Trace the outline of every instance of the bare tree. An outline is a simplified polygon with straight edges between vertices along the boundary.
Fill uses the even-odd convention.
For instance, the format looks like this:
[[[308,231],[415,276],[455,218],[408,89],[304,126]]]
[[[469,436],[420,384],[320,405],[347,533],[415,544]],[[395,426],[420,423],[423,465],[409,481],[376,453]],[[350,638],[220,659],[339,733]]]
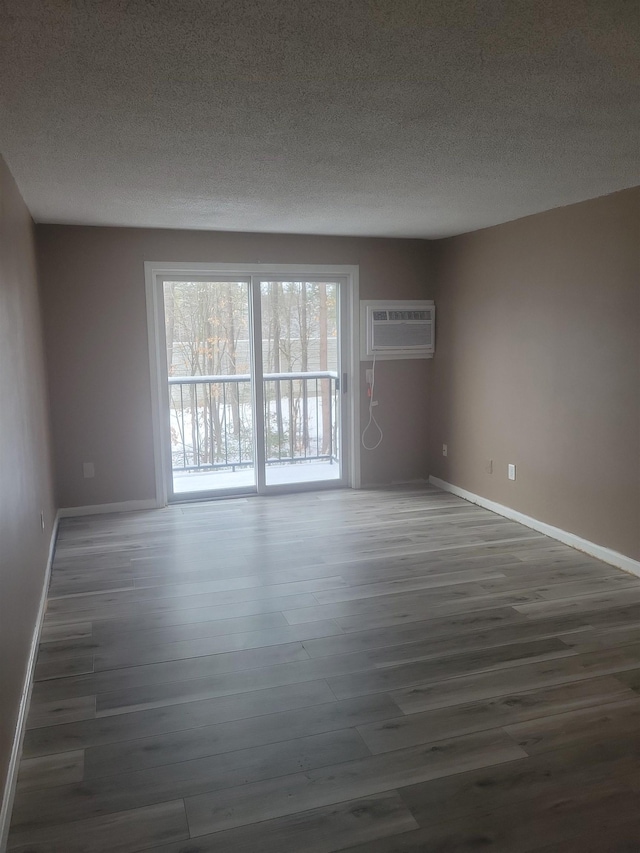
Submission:
[[[322,283],[319,286],[319,351],[320,371],[326,371],[328,367],[328,328],[327,305],[327,291],[326,284]],[[329,396],[331,392],[330,381],[325,379],[321,381],[322,431],[322,455],[329,454],[331,447],[331,417]]]
[[[172,282],[165,286],[166,302],[167,359],[170,375],[202,376],[205,381],[172,388],[173,430],[183,447],[179,451],[180,464],[189,467],[246,462],[252,459],[251,421],[252,417],[250,385],[244,382],[208,381],[206,377],[250,372],[249,355],[248,301],[246,284],[234,282]],[[332,358],[329,341],[335,334],[335,285],[300,281],[281,281],[262,284],[262,326],[265,339],[264,372],[293,372],[326,371]],[[297,458],[309,455],[312,423],[319,453],[327,456],[332,450],[331,381],[299,379],[265,382],[265,438],[268,458],[281,457],[283,446],[288,448],[286,455]],[[314,417],[311,401],[316,398]]]

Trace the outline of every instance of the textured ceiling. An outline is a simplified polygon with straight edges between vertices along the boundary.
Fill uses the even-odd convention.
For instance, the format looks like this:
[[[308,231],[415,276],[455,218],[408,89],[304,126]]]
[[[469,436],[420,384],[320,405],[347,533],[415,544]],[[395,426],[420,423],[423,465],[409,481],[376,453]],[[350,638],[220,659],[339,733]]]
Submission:
[[[304,233],[436,237],[464,232],[638,184],[638,55],[640,6],[633,0],[291,0],[0,0],[0,148],[36,221],[49,222]]]

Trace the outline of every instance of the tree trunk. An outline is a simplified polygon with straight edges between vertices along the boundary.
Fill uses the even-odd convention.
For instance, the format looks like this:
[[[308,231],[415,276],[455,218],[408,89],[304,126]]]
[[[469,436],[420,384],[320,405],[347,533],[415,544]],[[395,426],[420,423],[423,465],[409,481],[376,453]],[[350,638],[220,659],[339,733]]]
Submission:
[[[303,282],[301,286],[300,325],[301,361],[301,369],[303,373],[308,373],[308,336],[307,313],[307,283]],[[308,381],[303,379],[300,383],[300,390],[302,394],[302,438],[303,452],[306,457],[309,448],[308,399]]]
[[[203,393],[204,401],[203,414],[204,436],[204,461],[210,463],[214,461],[215,455],[215,440],[212,419],[212,401],[213,393],[211,385],[203,386]],[[204,375],[211,375],[214,371],[214,360],[213,339],[214,331],[211,316],[207,316],[204,323],[203,340]],[[206,311],[206,315],[210,315],[210,311]]]
[[[234,310],[233,289],[234,285],[232,284],[227,287],[227,308],[226,341],[229,358],[229,374],[237,374],[236,360],[237,356],[237,347]],[[229,383],[227,396],[230,403],[232,412],[233,432],[234,436],[239,436],[240,432],[240,417],[238,387],[238,383]]]
[[[320,336],[319,349],[320,371],[326,371],[328,367],[328,334],[327,311],[327,293],[325,284],[319,284],[319,332]],[[328,454],[331,449],[331,428],[330,404],[331,382],[327,379],[322,379],[321,384],[322,434],[322,455]]]
[[[198,423],[197,398],[196,386],[192,384],[189,385],[190,397],[191,423],[192,453],[192,463],[195,467],[200,464],[199,453],[198,431],[199,433]]]
[[[211,411],[212,421],[212,428],[215,439],[215,450],[211,460],[213,462],[219,462],[223,460],[224,452],[223,422],[220,416],[219,394],[212,394],[212,407]]]
[[[274,373],[280,373],[280,329],[279,282],[272,282],[270,285],[272,318],[271,331],[271,336],[273,349],[272,356]],[[275,381],[276,418],[278,435],[278,455],[280,455],[281,443],[284,436],[282,410],[282,402],[281,385],[280,381]]]

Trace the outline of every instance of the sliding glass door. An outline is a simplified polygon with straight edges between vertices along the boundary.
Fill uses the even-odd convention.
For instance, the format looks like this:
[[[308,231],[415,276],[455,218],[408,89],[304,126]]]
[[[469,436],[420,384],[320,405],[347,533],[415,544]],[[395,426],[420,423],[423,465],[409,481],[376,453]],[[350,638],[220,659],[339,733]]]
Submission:
[[[180,281],[165,280],[164,285],[164,302],[169,440],[171,451],[171,495],[175,497],[226,490],[255,488],[256,480],[254,456],[255,430],[253,411],[252,380],[253,374],[250,340],[250,281],[218,280]]]
[[[164,356],[165,444],[168,500],[182,500],[200,497],[333,486],[346,484],[344,412],[347,389],[344,367],[347,342],[340,330],[346,295],[346,283],[338,277],[312,279],[298,276],[175,276],[162,277],[162,349]]]
[[[264,415],[265,477],[267,486],[340,480],[340,398],[339,389],[340,361],[338,341],[339,282],[261,280],[260,284],[261,296],[262,352]]]

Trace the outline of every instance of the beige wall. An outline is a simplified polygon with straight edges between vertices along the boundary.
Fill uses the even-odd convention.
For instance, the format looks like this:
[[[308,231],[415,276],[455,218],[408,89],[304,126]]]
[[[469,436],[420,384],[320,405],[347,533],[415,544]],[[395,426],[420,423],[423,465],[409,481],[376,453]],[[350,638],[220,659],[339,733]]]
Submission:
[[[33,631],[41,596],[54,514],[50,467],[46,404],[33,228],[32,221],[4,162],[0,156],[0,789],[4,786]],[[45,515],[45,531],[41,530],[40,511]]]
[[[433,291],[432,246],[424,241],[363,239],[59,226],[39,226],[37,231],[43,292],[59,506],[70,507],[153,498],[154,476],[144,280],[144,261],[179,261],[237,263],[359,264],[361,298],[431,298]],[[381,363],[377,374],[380,405],[376,414],[386,433],[383,445],[373,453],[363,451],[362,472],[364,484],[418,479],[427,477],[427,384],[429,365],[427,361]],[[83,480],[82,461],[95,462],[96,478]]]
[[[638,236],[640,189],[634,189],[444,241],[440,245],[437,299],[438,336],[431,391],[431,473],[449,482],[636,559],[640,558],[640,290],[638,275]],[[507,463],[517,464],[517,481],[507,481]],[[488,459],[493,458],[493,475],[484,469]],[[448,458],[442,458],[442,443],[448,444]]]
[[[383,445],[373,453],[363,452],[363,483],[382,483],[423,478],[429,473],[627,555],[638,557],[639,460],[637,223],[639,190],[632,190],[440,242],[50,226],[38,226],[59,504],[68,507],[151,498],[154,490],[143,265],[145,260],[238,263],[340,263],[361,265],[361,297],[438,298],[437,353],[434,361],[380,362],[378,372],[380,407],[376,413],[386,433]],[[82,478],[82,461],[94,461],[97,476],[91,481]],[[516,462],[519,477],[514,484],[506,479],[506,463]],[[495,462],[493,475],[484,470],[489,457]],[[449,444],[449,458],[441,457],[442,442]],[[364,391],[360,406],[366,418]]]
[[[434,361],[381,362],[378,369],[379,417],[386,439],[378,451],[363,454],[363,482],[382,483],[435,476],[637,559],[640,555],[640,300],[637,247],[640,190],[632,190],[438,243],[413,241],[42,226],[37,231],[59,506],[78,506],[151,498],[154,490],[143,261],[360,264],[361,298],[437,298],[437,352]],[[55,511],[52,497],[33,225],[10,175],[0,159],[0,771],[4,779]],[[95,462],[96,478],[83,480],[82,461]],[[506,480],[507,462],[517,464],[517,482]],[[448,443],[449,457],[441,457],[441,443]],[[40,531],[40,510],[45,516],[45,532]],[[493,459],[493,474],[486,472],[487,459]]]

